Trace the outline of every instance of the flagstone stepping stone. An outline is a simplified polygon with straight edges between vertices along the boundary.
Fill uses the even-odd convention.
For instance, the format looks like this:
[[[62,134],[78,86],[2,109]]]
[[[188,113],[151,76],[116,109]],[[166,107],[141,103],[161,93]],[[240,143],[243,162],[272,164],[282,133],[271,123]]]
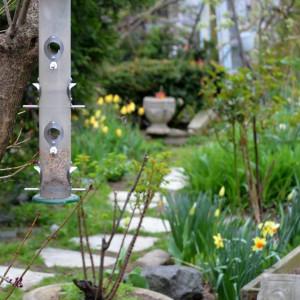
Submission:
[[[136,240],[135,245],[133,249],[134,252],[142,251],[148,249],[148,248],[153,246],[154,244],[158,239],[159,238],[151,237],[138,236]],[[115,235],[112,240],[111,244],[108,250],[109,251],[113,253],[118,253],[124,236],[123,234],[115,234]],[[103,235],[99,234],[101,235],[98,235],[90,236],[89,239],[90,246],[92,249],[99,250],[101,249]],[[127,248],[133,236],[134,235],[127,235],[125,239],[123,247]],[[76,243],[77,244],[79,244],[80,239],[76,237],[69,240]],[[105,238],[108,239],[108,236]]]
[[[24,276],[23,280],[22,282],[23,286],[22,290],[27,290],[31,288],[33,286],[39,283],[42,279],[55,276],[54,274],[38,272],[31,271],[29,270]],[[20,277],[20,276],[24,271],[24,269],[16,268],[11,268],[6,276],[7,276],[15,281],[15,278]],[[5,272],[7,268],[6,266],[0,266],[0,275],[2,276]],[[5,287],[10,284],[4,281],[1,285],[1,287]]]
[[[82,267],[82,260],[81,253],[78,251],[67,250],[63,249],[51,248],[50,247],[44,249],[40,254],[43,259],[46,266],[49,267],[57,266],[68,267]],[[104,267],[115,264],[116,258],[106,256],[104,259]],[[93,258],[95,266],[98,266],[100,262],[100,256],[93,254]],[[85,263],[87,267],[91,266],[90,258],[88,253],[85,253]]]
[[[133,211],[133,206],[129,203],[126,207],[126,211],[130,213],[134,212]],[[159,205],[156,203],[150,203],[148,207],[149,208],[155,208]],[[118,204],[120,208],[121,209],[122,209],[125,203],[126,202],[119,202],[118,200]],[[134,214],[136,215],[140,215],[140,210],[138,209],[136,209]],[[141,209],[143,209],[143,206],[141,206]]]
[[[158,218],[148,217],[144,217],[141,228],[141,230],[151,233],[170,232],[170,226],[169,221]],[[139,217],[133,217],[130,225],[129,230],[132,230],[137,229],[138,224],[140,219]],[[128,219],[127,218],[123,218],[120,223],[120,225],[124,228],[128,227],[125,225],[128,221]]]
[[[162,183],[161,188],[164,188],[172,192],[172,191],[176,191],[181,189],[188,185],[188,181],[187,176],[184,175],[184,169],[181,167],[172,167],[170,173],[164,177],[165,182]]]
[[[117,195],[117,199],[118,203],[124,203],[126,201],[128,193],[128,191],[116,191]],[[161,193],[155,193],[155,194],[152,200],[151,199],[151,203],[157,203],[165,197],[160,194]],[[110,200],[114,201],[115,196],[114,193],[115,192],[111,192],[109,196]],[[130,202],[134,202],[136,199],[136,197],[134,193],[133,193],[130,198]]]

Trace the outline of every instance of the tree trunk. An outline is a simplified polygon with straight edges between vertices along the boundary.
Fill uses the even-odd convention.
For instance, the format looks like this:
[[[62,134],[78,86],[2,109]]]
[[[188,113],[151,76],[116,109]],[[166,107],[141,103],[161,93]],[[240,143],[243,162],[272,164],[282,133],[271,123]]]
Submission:
[[[25,24],[17,27],[15,34],[9,35],[8,33],[0,34],[0,163],[2,159],[11,138],[17,115],[26,85],[29,81],[32,69],[38,58],[38,0],[32,0],[27,14],[27,18]]]

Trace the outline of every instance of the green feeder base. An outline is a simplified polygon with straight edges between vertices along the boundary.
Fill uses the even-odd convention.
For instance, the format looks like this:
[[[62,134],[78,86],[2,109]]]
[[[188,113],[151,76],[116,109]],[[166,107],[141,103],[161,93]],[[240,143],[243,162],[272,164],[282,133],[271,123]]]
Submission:
[[[67,198],[55,199],[44,198],[39,195],[41,194],[36,194],[38,195],[33,196],[32,200],[36,203],[49,204],[65,204],[69,203],[78,202],[79,201],[79,197],[76,195],[72,194],[68,197]]]

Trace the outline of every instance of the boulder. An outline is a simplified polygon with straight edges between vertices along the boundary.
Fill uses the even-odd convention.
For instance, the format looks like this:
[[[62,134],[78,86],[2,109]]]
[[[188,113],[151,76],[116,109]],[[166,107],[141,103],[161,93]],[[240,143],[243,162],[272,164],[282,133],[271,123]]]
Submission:
[[[143,267],[142,272],[142,276],[146,278],[149,284],[151,290],[164,294],[176,300],[199,300],[203,299],[202,291],[203,293],[202,275],[200,272],[192,268],[183,266],[171,265],[173,266],[147,266]]]
[[[136,259],[135,265],[138,266],[147,266],[162,265],[166,265],[170,263],[171,259],[171,255],[167,252],[163,250],[159,249],[155,249],[147,253],[142,257],[137,260]]]
[[[197,113],[191,121],[188,126],[188,132],[191,134],[198,134],[203,133],[203,132],[208,126],[215,117],[215,113],[210,109],[206,110],[202,110]]]

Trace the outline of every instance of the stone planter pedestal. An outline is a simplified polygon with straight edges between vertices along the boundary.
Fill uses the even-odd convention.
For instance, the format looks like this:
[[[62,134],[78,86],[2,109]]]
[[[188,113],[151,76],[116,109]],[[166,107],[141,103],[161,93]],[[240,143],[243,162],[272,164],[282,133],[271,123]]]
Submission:
[[[151,123],[151,126],[148,127],[146,131],[148,134],[155,135],[166,135],[170,133],[171,129],[166,125],[172,118],[174,114],[176,109],[176,105],[175,98],[171,97],[166,97],[161,99],[153,97],[145,97],[143,100],[143,106],[145,110],[145,114],[147,118]]]
[[[62,284],[57,284],[53,285],[50,285],[41,287],[33,290],[25,294],[22,300],[55,300],[59,299],[58,297],[58,293],[60,292]],[[139,297],[143,295],[147,295],[149,298],[146,299],[161,300],[173,300],[173,299],[169,297],[156,292],[144,289],[137,288],[133,288],[136,295],[140,299],[144,299]]]
[[[270,268],[243,287],[240,292],[240,296],[241,300],[298,300],[300,293],[300,277],[299,273],[300,269],[300,246],[299,246],[293,250]]]

